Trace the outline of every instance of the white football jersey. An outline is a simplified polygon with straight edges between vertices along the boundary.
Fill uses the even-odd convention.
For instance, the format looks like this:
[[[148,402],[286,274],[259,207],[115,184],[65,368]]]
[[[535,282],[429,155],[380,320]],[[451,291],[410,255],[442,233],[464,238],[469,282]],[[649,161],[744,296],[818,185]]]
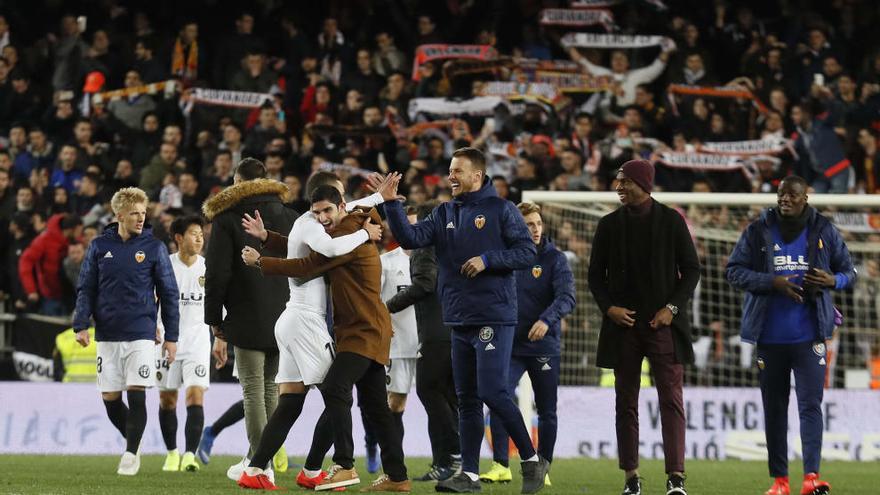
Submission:
[[[288,244],[287,259],[306,258],[312,250],[329,258],[341,256],[349,253],[368,240],[368,234],[363,230],[344,236],[333,238],[325,231],[324,227],[311,212],[306,212],[295,221],[288,236]],[[326,316],[328,288],[323,277],[317,277],[311,280],[305,280],[294,278],[289,278],[290,297],[287,306],[296,306]],[[346,209],[350,210],[358,206],[374,206],[383,202],[381,195],[377,193],[360,200],[350,202],[346,204]]]
[[[412,284],[410,272],[410,257],[401,247],[380,255],[382,267],[381,292],[382,301],[386,302],[399,292]],[[416,316],[414,306],[409,306],[401,311],[390,315],[394,334],[391,342],[390,359],[401,358],[416,358],[418,353],[418,336]]]
[[[192,266],[188,266],[180,260],[179,255],[175,252],[170,258],[179,290],[179,311],[180,315],[177,354],[177,359],[194,359],[195,355],[209,354],[211,349],[210,328],[204,322],[205,274],[206,268],[204,256],[198,255]],[[164,329],[161,322],[161,312],[160,310],[159,325],[164,337]]]

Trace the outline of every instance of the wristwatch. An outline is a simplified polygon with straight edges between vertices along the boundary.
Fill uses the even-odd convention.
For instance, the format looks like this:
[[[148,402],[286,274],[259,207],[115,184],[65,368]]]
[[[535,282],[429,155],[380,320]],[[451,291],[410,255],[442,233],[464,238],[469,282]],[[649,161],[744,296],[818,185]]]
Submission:
[[[672,304],[667,304],[665,307],[670,310],[674,317],[675,316],[678,314],[679,310],[680,309],[676,306]]]

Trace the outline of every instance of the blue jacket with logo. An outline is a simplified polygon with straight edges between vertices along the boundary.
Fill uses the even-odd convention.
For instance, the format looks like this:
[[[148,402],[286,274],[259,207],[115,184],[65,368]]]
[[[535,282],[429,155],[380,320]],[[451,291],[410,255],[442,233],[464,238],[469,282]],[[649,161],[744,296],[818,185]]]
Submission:
[[[395,237],[404,248],[413,249],[434,245],[438,266],[438,291],[442,306],[444,323],[448,326],[470,326],[485,325],[514,326],[517,322],[517,295],[514,271],[532,267],[535,258],[536,249],[521,215],[513,203],[499,197],[492,184],[486,179],[478,191],[463,194],[437,207],[427,217],[413,226],[409,223],[400,202],[386,203],[387,220]],[[461,268],[470,258],[481,256],[486,266],[485,270],[471,279],[461,274]]]
[[[771,227],[778,222],[776,210],[772,208],[766,210],[746,228],[733,250],[726,268],[726,278],[733,287],[745,291],[743,306],[741,337],[745,342],[756,343],[764,327],[773,289],[774,270],[773,263],[774,242]],[[810,267],[821,269],[835,275],[836,281],[834,290],[851,288],[857,276],[845,242],[830,220],[808,205],[809,212],[806,224],[807,234],[807,262]],[[830,339],[835,326],[835,314],[830,289],[818,289],[814,299],[805,297],[805,304],[815,304],[819,332],[823,338]]]
[[[124,242],[118,232],[118,224],[112,223],[102,233],[92,241],[83,262],[77,286],[77,296],[73,327],[77,331],[91,327],[90,317],[95,317],[96,341],[119,341],[152,340],[156,337],[158,307],[157,296],[161,304],[166,341],[177,342],[179,326],[178,288],[167,249],[163,243],[152,235],[152,229],[146,225],[141,234]]]
[[[575,291],[574,278],[565,255],[556,248],[554,244],[545,237],[539,246],[537,255],[531,267],[516,271],[518,319],[512,355],[527,356],[559,356],[561,351],[561,319],[572,311],[575,306]],[[528,339],[528,334],[533,324],[540,319],[548,325],[549,329],[543,339],[533,342]]]

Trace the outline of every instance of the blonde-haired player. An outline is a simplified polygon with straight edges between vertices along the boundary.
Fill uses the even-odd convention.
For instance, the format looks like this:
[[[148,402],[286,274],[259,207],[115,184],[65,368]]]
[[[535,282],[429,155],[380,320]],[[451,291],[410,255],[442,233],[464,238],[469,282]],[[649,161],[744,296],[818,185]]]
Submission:
[[[102,234],[92,241],[83,262],[77,286],[77,298],[73,324],[77,341],[84,346],[88,346],[90,319],[94,317],[97,346],[97,384],[110,420],[126,439],[126,450],[119,463],[117,473],[121,475],[136,475],[140,467],[139,446],[146,424],[145,388],[153,386],[156,378],[153,374],[158,310],[161,304],[165,335],[162,357],[172,364],[175,359],[179,320],[177,285],[167,249],[164,244],[153,236],[150,227],[145,224],[148,198],[142,190],[133,187],[120,189],[110,200],[117,222],[109,225]],[[127,391],[128,407],[123,403],[121,396],[123,390]]]

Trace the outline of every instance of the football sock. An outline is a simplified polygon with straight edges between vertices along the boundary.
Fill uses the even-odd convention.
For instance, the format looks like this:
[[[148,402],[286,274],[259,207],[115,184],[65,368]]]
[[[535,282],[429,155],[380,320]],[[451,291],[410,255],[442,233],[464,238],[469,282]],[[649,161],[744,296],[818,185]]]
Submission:
[[[230,426],[243,419],[244,417],[244,407],[243,400],[241,400],[229,407],[214,423],[211,427],[214,435],[219,435],[225,428]]]
[[[509,460],[501,460],[497,461],[494,461],[506,468],[510,467],[509,466]]]
[[[175,409],[164,409],[160,407],[159,412],[159,419],[160,427],[165,445],[167,450],[171,451],[177,448],[176,439],[178,425],[178,421]]]
[[[539,458],[537,454],[536,454],[531,457],[526,459],[523,459],[522,462],[538,462],[539,460]]]
[[[110,401],[105,400],[104,403],[107,414],[111,422],[125,439],[126,435],[126,420],[128,413],[128,409],[120,396],[118,399]]]
[[[283,444],[292,426],[301,413],[305,402],[306,394],[296,394],[289,393],[280,395],[276,409],[268,421],[262,433],[258,447],[251,460],[249,466],[252,467],[265,468],[275,454]]]
[[[395,424],[398,429],[400,433],[401,441],[404,435],[403,411],[399,412],[391,412]]]
[[[198,447],[202,430],[204,425],[204,413],[203,406],[199,405],[187,406],[187,416],[185,424],[185,438],[186,452],[195,452]]]
[[[316,424],[310,449],[304,467],[307,473],[316,471],[320,472],[324,459],[334,441],[334,434],[331,421],[325,409]]]
[[[147,421],[147,413],[145,401],[145,390],[129,390],[127,393],[129,411],[127,416],[126,429],[126,436],[127,444],[126,451],[137,454]]]

